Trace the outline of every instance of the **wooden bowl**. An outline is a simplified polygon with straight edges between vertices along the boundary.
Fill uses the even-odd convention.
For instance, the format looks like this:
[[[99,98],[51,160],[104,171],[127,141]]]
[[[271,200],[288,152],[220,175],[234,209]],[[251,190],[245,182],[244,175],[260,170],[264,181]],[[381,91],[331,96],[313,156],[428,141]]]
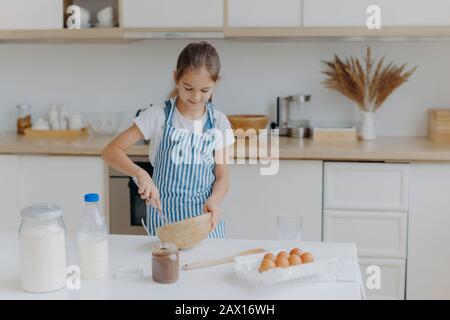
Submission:
[[[206,238],[211,231],[212,224],[210,212],[195,217],[186,219],[181,221],[165,225],[156,229],[156,234],[161,241],[173,243],[180,249],[186,249],[194,246]]]
[[[234,130],[235,135],[240,136],[251,136],[259,133],[260,129],[266,129],[268,122],[268,116],[262,115],[240,114],[242,115],[229,115],[227,116]],[[255,130],[246,131],[250,129],[254,129]]]

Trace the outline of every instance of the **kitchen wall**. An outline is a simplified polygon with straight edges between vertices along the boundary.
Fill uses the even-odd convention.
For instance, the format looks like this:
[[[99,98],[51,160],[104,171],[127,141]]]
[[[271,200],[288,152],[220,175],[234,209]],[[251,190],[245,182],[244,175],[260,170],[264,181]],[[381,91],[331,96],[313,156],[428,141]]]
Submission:
[[[189,40],[155,40],[117,44],[32,44],[6,43],[0,44],[0,130],[15,130],[16,104],[26,102],[32,106],[34,117],[46,111],[52,101],[65,103],[67,111],[129,111],[122,127],[127,127],[138,106],[161,101],[168,95],[173,84],[171,79],[177,56]],[[324,67],[320,60],[331,59],[335,52],[344,57],[350,54],[364,56],[367,42],[287,42],[212,40],[221,54],[223,69],[223,78],[214,95],[214,100],[218,108],[227,114],[244,113],[263,113],[274,117],[276,96],[308,92],[313,97],[309,105],[311,121],[316,124],[353,122],[356,115],[354,104],[339,94],[324,88],[321,82],[324,78],[320,71]],[[378,120],[378,135],[426,136],[426,109],[432,107],[450,107],[450,42],[376,42],[371,44],[375,58],[387,54],[387,61],[406,62],[419,67],[412,79],[391,96],[381,110]]]

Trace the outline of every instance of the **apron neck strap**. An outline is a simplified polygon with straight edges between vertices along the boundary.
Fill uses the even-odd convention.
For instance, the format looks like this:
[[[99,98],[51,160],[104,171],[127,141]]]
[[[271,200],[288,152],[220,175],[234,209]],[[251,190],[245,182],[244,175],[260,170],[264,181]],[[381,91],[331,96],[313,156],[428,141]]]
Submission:
[[[176,101],[178,97],[175,97],[165,101],[165,106],[164,110],[166,117],[166,126],[172,124],[173,120],[173,116],[175,109],[176,105]],[[207,121],[205,121],[204,129],[210,129],[215,127],[214,110],[213,104],[212,103],[208,101],[205,105],[207,114]]]

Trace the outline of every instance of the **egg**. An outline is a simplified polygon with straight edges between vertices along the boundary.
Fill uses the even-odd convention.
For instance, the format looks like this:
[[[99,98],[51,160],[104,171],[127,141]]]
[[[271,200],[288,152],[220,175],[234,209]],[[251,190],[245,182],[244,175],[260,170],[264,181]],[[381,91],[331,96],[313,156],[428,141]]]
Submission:
[[[276,267],[287,268],[290,266],[289,261],[287,258],[282,257],[278,257],[275,261],[275,263]]]
[[[265,254],[263,259],[269,259],[275,261],[276,258],[274,254],[272,253],[269,253]]]
[[[268,270],[276,268],[275,262],[273,260],[269,259],[263,259],[259,268],[259,271],[262,272],[268,271]]]
[[[298,248],[293,248],[290,252],[289,254],[291,255],[295,254],[299,256],[304,252],[300,249]]]
[[[302,260],[301,260],[300,256],[294,253],[289,256],[289,261],[288,259],[290,266],[296,265],[298,265],[302,264]]]
[[[305,263],[313,262],[314,260],[314,259],[311,253],[307,252],[306,252],[302,254],[301,257],[302,262]]]
[[[282,258],[288,259],[289,257],[289,253],[285,251],[280,251],[277,255],[277,259],[281,257]]]

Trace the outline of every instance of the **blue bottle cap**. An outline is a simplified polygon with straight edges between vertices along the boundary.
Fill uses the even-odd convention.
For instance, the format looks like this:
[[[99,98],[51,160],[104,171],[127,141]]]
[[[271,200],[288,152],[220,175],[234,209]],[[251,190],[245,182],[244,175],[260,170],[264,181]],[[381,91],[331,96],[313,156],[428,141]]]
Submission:
[[[91,193],[93,194],[85,194],[84,199],[85,202],[98,202],[99,200],[99,195],[95,193]]]

